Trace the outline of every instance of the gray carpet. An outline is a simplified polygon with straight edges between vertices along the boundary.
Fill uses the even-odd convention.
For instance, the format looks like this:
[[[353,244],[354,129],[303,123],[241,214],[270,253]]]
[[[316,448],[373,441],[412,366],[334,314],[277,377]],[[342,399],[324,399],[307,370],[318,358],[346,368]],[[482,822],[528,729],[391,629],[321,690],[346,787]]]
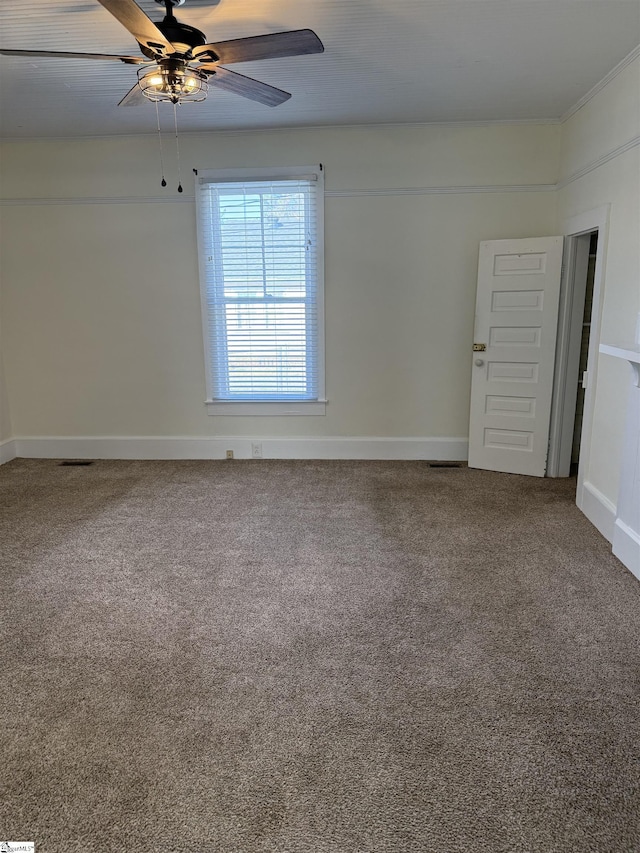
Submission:
[[[618,853],[640,851],[640,585],[611,554],[609,545],[574,507],[575,480],[543,480],[408,462],[96,462],[89,467],[63,467],[56,461],[16,460],[0,468],[1,549],[0,838],[35,841],[37,853],[440,853]]]

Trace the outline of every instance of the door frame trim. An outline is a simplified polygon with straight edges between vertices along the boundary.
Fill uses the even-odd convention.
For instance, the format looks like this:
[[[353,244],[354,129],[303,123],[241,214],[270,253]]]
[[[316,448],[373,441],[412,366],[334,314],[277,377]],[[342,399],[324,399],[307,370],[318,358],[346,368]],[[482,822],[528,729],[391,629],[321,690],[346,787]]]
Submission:
[[[587,363],[588,383],[585,393],[576,501],[581,510],[584,502],[584,486],[590,464],[593,419],[597,378],[600,337],[610,213],[611,205],[607,203],[598,207],[566,219],[562,224],[561,232],[565,235],[567,258],[571,257],[578,238],[594,231],[598,231],[590,334]],[[566,430],[566,414],[559,405],[555,405],[552,414],[550,437],[549,458],[558,462],[562,440],[563,427],[558,425],[559,418]],[[569,343],[566,338],[571,326],[570,317],[560,316],[558,334],[564,339],[558,343],[558,352],[568,352]],[[556,384],[566,386],[565,364],[556,374],[554,393]],[[561,311],[570,309],[573,299],[563,300]],[[569,281],[569,286],[573,291],[574,281]],[[548,471],[548,476],[559,476]]]

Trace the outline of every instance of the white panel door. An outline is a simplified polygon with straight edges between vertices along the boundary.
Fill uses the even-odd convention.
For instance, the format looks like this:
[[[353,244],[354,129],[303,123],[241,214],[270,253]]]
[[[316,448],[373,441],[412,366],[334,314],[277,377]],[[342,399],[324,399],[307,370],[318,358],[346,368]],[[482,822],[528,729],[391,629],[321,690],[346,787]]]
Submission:
[[[469,443],[469,467],[544,477],[546,471],[557,330],[563,242],[562,236],[481,242],[480,246],[472,373]]]

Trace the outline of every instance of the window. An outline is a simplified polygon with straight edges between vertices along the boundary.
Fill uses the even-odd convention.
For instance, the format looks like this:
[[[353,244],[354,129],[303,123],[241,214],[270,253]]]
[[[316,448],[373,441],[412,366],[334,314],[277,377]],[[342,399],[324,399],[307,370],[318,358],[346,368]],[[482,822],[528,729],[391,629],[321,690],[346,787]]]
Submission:
[[[215,170],[199,172],[196,188],[199,254],[207,381],[207,406],[211,414],[324,414],[323,266],[323,175],[321,167],[299,167],[258,172],[251,170]]]

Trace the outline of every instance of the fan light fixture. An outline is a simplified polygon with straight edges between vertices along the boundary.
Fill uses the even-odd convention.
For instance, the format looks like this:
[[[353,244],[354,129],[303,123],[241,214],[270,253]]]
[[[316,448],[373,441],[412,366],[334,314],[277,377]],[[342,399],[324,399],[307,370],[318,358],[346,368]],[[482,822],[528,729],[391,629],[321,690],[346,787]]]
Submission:
[[[172,7],[181,5],[185,0],[155,0],[166,9],[163,21],[154,22],[134,0],[97,0],[101,5],[119,21],[134,38],[143,56],[44,50],[25,50],[0,47],[0,55],[88,60],[116,61],[138,66],[138,80],[120,101],[119,106],[136,107],[145,99],[155,102],[160,148],[161,168],[163,172],[159,111],[157,104],[161,101],[173,104],[178,168],[178,191],[183,192],[180,178],[177,121],[177,106],[182,103],[204,101],[207,96],[209,83],[214,87],[249,99],[270,107],[276,107],[289,99],[291,94],[255,79],[234,72],[224,66],[229,64],[322,53],[325,46],[311,29],[304,29],[212,42],[198,29],[177,20]],[[161,186],[167,185],[163,174]]]
[[[150,68],[146,66],[138,70],[138,85],[146,98],[155,102],[166,101],[176,104],[188,101],[193,102],[202,101],[207,97],[208,89],[206,75],[195,69],[188,68],[183,61],[170,59],[160,60],[157,65]]]
[[[163,101],[175,104],[206,99],[209,85],[270,107],[276,107],[289,99],[291,94],[268,84],[228,69],[228,64],[323,53],[323,43],[311,29],[303,29],[210,42],[201,30],[177,20],[172,10],[185,0],[155,0],[166,10],[162,21],[153,21],[135,0],[97,0],[133,36],[143,56],[44,50],[26,50],[0,47],[0,54],[26,58],[38,57],[119,62],[139,67],[138,79],[118,104],[124,107],[136,107],[146,98],[155,102]]]

